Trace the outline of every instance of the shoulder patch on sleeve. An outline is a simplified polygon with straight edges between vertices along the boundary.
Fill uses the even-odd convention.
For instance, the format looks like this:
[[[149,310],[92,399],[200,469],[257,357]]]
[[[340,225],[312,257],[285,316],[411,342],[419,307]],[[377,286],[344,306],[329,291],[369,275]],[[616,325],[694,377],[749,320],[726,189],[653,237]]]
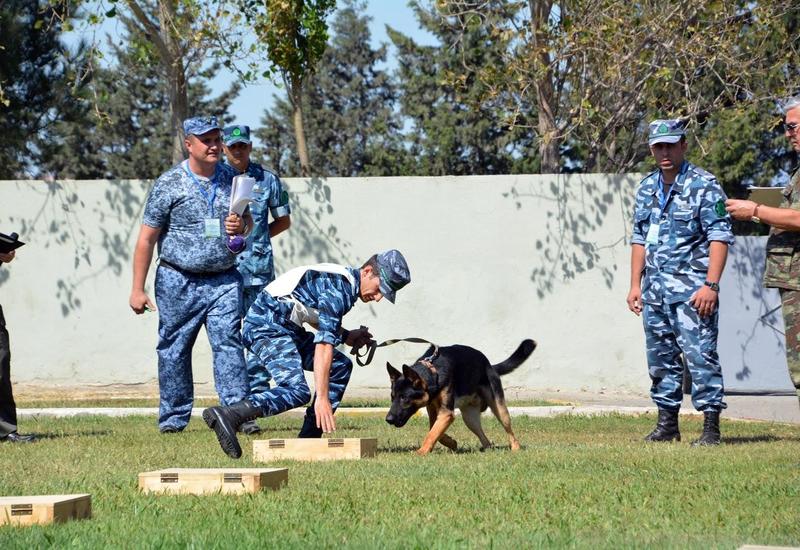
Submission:
[[[696,175],[706,180],[716,180],[715,176],[702,168],[692,165],[692,169]]]

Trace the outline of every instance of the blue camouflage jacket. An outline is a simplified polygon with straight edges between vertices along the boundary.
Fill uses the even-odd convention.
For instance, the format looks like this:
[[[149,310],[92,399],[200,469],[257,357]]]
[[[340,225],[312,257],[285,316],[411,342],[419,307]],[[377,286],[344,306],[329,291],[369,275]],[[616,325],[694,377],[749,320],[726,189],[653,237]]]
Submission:
[[[158,244],[158,256],[175,265],[190,272],[221,272],[234,267],[235,257],[227,248],[223,221],[228,214],[232,179],[235,173],[230,167],[219,165],[213,178],[209,179],[192,174],[188,170],[188,161],[184,161],[162,174],[155,182],[147,197],[142,224],[161,229]],[[205,236],[206,219],[218,219],[220,236],[210,238]]]
[[[662,197],[660,169],[643,178],[637,193],[634,214],[632,244],[645,245],[645,271],[642,283],[642,302],[653,304],[686,302],[704,283],[708,269],[710,241],[718,241],[733,244],[734,240],[730,217],[724,209],[725,194],[713,175],[685,160],[675,181],[671,186],[662,212],[660,201]],[[657,224],[650,234],[652,224]]]
[[[255,179],[254,198],[250,205],[250,209],[254,222],[253,228],[247,239],[246,249],[236,257],[237,268],[242,275],[244,286],[261,286],[269,283],[275,278],[274,271],[273,252],[269,230],[269,212],[273,219],[290,215],[291,211],[288,198],[288,194],[284,189],[281,181],[277,175],[256,163],[250,162],[246,171],[247,175]]]
[[[328,343],[337,347],[342,341],[340,331],[343,316],[353,308],[360,294],[360,272],[358,268],[348,267],[354,278],[354,286],[341,274],[307,271],[292,293],[292,297],[306,306],[319,311],[319,321],[314,343]],[[245,344],[251,349],[259,341],[279,335],[299,335],[305,333],[305,329],[298,326],[290,320],[293,304],[289,301],[276,299],[264,289],[258,296],[245,317],[242,332]]]

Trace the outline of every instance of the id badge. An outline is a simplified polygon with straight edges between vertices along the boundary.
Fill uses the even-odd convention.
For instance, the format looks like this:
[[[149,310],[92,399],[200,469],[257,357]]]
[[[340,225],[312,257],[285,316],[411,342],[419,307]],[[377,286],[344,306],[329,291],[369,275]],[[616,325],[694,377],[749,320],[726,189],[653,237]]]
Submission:
[[[221,236],[221,221],[217,218],[207,218],[203,220],[205,224],[204,235],[205,238],[217,238]]]
[[[658,244],[659,232],[660,223],[651,223],[648,230],[645,241],[647,245],[648,244],[654,245]]]

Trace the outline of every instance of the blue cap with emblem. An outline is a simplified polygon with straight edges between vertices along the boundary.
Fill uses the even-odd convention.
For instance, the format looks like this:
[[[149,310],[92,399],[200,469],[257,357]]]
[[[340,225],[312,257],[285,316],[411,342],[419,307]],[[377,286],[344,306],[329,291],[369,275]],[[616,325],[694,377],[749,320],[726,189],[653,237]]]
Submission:
[[[186,119],[182,122],[185,136],[194,135],[199,136],[214,130],[220,130],[222,129],[214,115],[209,117],[194,117]]]
[[[650,123],[649,128],[648,142],[650,146],[660,143],[678,143],[680,139],[686,135],[684,122],[678,119],[658,119]]]
[[[406,261],[402,254],[397,250],[392,249],[377,254],[377,262],[380,279],[380,284],[379,288],[382,295],[392,303],[395,303],[396,292],[405,286],[410,282],[410,272]]]
[[[249,126],[243,125],[234,125],[225,127],[223,131],[224,135],[223,139],[226,146],[230,146],[237,143],[245,143],[249,144],[251,143]]]

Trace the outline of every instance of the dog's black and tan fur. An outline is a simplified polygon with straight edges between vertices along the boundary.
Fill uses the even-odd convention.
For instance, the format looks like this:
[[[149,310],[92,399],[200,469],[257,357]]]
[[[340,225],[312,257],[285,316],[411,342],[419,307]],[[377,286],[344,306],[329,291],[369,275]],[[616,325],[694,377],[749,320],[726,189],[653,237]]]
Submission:
[[[508,434],[511,450],[518,450],[520,445],[512,430],[500,377],[511,372],[527,359],[536,348],[536,342],[527,338],[507,360],[493,366],[482,352],[470,347],[458,345],[436,348],[432,347],[411,366],[403,365],[402,373],[387,363],[392,388],[391,392],[392,402],[386,421],[397,427],[402,427],[421,407],[426,407],[430,423],[430,430],[418,452],[421,456],[429,453],[438,442],[455,451],[458,443],[445,433],[454,420],[456,407],[461,411],[465,424],[480,439],[482,450],[492,446],[482,429],[480,415],[488,406]]]

